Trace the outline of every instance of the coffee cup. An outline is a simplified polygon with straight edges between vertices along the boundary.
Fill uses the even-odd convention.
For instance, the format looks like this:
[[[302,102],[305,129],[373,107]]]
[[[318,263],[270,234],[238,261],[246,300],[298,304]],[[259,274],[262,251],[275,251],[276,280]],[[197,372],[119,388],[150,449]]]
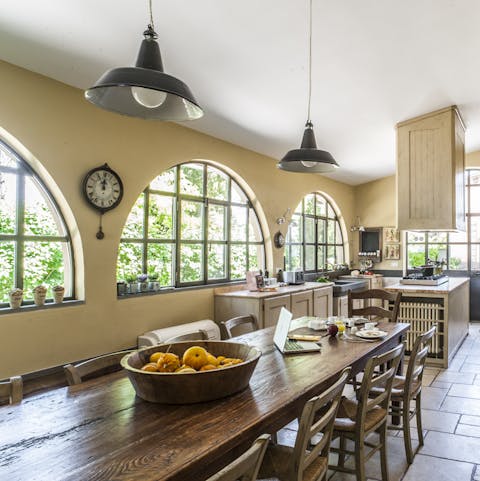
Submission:
[[[348,319],[347,322],[348,327],[351,328],[355,326],[355,319]]]
[[[371,322],[366,322],[364,328],[365,326],[365,330],[373,330],[375,326],[375,323]]]

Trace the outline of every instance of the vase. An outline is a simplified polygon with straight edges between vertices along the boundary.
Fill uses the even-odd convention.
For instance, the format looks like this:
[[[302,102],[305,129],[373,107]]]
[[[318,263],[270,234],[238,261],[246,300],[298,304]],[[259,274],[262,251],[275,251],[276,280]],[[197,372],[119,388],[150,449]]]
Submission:
[[[58,285],[54,287],[53,288],[54,303],[62,303],[64,295],[65,290],[63,286]]]
[[[36,287],[35,287],[33,291],[34,301],[35,305],[39,306],[43,306],[45,303],[47,289],[44,285],[40,285]]]
[[[128,285],[128,293],[131,294],[136,294],[138,291],[137,282],[130,282]]]
[[[13,310],[14,309],[20,308],[23,298],[23,290],[18,288],[13,288],[9,293],[9,298],[10,306]]]

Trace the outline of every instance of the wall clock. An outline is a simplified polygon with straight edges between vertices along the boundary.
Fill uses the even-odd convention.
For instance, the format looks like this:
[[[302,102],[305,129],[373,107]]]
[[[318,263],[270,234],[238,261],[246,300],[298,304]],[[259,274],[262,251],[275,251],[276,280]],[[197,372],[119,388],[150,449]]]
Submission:
[[[279,231],[274,235],[274,244],[276,248],[282,248],[285,244],[285,238],[283,234]]]
[[[123,184],[118,174],[114,171],[106,164],[89,171],[84,178],[82,186],[82,191],[85,198],[89,205],[98,211],[100,215],[100,223],[99,230],[95,236],[99,239],[103,239],[104,235],[102,228],[102,215],[106,212],[113,209],[118,206],[122,199],[123,195]]]

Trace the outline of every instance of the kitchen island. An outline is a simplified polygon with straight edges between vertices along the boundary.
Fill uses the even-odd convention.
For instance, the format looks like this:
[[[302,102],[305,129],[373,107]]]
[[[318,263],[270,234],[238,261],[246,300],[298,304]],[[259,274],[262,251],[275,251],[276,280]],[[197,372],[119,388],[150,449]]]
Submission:
[[[469,278],[449,278],[448,282],[436,286],[432,285],[410,285],[397,283],[384,288],[389,291],[402,293],[402,299],[398,318],[398,322],[409,322],[411,327],[407,335],[407,353],[411,350],[416,337],[436,324],[437,332],[432,342],[426,364],[447,368],[450,362],[463,341],[468,334],[469,322]]]

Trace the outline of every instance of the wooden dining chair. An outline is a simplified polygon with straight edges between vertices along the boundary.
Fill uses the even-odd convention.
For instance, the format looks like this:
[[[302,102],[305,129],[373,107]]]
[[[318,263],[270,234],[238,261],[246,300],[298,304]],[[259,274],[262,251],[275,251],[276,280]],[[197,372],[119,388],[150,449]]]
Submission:
[[[270,437],[268,434],[263,434],[257,438],[249,449],[243,454],[216,474],[207,479],[207,481],[256,481],[258,472],[264,456]]]
[[[350,318],[356,316],[373,316],[380,319],[387,319],[391,322],[397,322],[402,294],[401,292],[393,293],[380,289],[373,289],[357,292],[348,291],[348,317]],[[370,305],[354,308],[354,300],[362,300],[370,303]],[[391,304],[391,307],[384,307],[387,303]],[[373,304],[376,300],[381,306]]]
[[[413,461],[414,455],[412,448],[410,428],[410,421],[415,415],[419,442],[419,447],[424,445],[421,412],[421,401],[423,373],[428,352],[431,341],[436,331],[436,325],[430,329],[416,338],[415,342],[410,355],[405,376],[395,376],[392,389],[390,411],[391,415],[401,418],[402,423],[401,426],[395,425],[389,425],[388,428],[398,430],[402,428],[407,461],[410,465]],[[412,401],[415,401],[415,407],[411,406]]]
[[[64,365],[64,370],[67,381],[69,385],[74,385],[82,383],[84,376],[92,377],[95,375],[100,375],[117,370],[121,369],[120,361],[124,356],[133,351],[129,350],[106,354],[79,363],[75,365],[70,364]]]
[[[240,335],[249,332],[255,331],[259,329],[258,323],[255,315],[251,314],[250,315],[237,317],[221,322],[220,325],[221,325],[224,337],[229,339],[236,335]],[[240,330],[241,326],[243,328]]]
[[[185,341],[208,340],[208,333],[204,330],[200,330],[193,332],[185,334],[172,337],[166,340],[164,343],[169,343]]]
[[[356,475],[357,481],[366,481],[365,464],[375,452],[380,451],[382,481],[388,481],[387,450],[386,437],[390,399],[394,378],[404,351],[404,345],[400,343],[397,347],[383,354],[370,358],[367,363],[360,389],[356,391],[356,399],[342,399],[334,425],[333,438],[340,438],[339,448],[331,448],[332,452],[338,453],[338,465],[328,465],[329,469]],[[345,467],[345,455],[352,455],[355,462],[355,468]],[[377,444],[365,440],[372,433],[376,433],[380,436]],[[347,449],[347,440],[354,441],[354,450]],[[378,372],[377,368],[382,365],[389,366],[382,372]],[[370,394],[376,389],[378,389],[374,396]],[[367,454],[366,447],[370,448]]]
[[[21,402],[23,395],[23,381],[21,376],[13,376],[6,381],[0,382],[0,404],[15,404]]]
[[[266,478],[270,481],[275,478],[281,481],[322,481],[326,480],[331,437],[336,416],[344,386],[350,374],[350,368],[346,368],[335,383],[322,394],[311,399],[305,404],[300,419],[294,448],[278,444],[270,444],[267,449],[259,475],[261,479]],[[318,437],[322,435],[320,441],[313,446],[310,442],[313,437]]]

